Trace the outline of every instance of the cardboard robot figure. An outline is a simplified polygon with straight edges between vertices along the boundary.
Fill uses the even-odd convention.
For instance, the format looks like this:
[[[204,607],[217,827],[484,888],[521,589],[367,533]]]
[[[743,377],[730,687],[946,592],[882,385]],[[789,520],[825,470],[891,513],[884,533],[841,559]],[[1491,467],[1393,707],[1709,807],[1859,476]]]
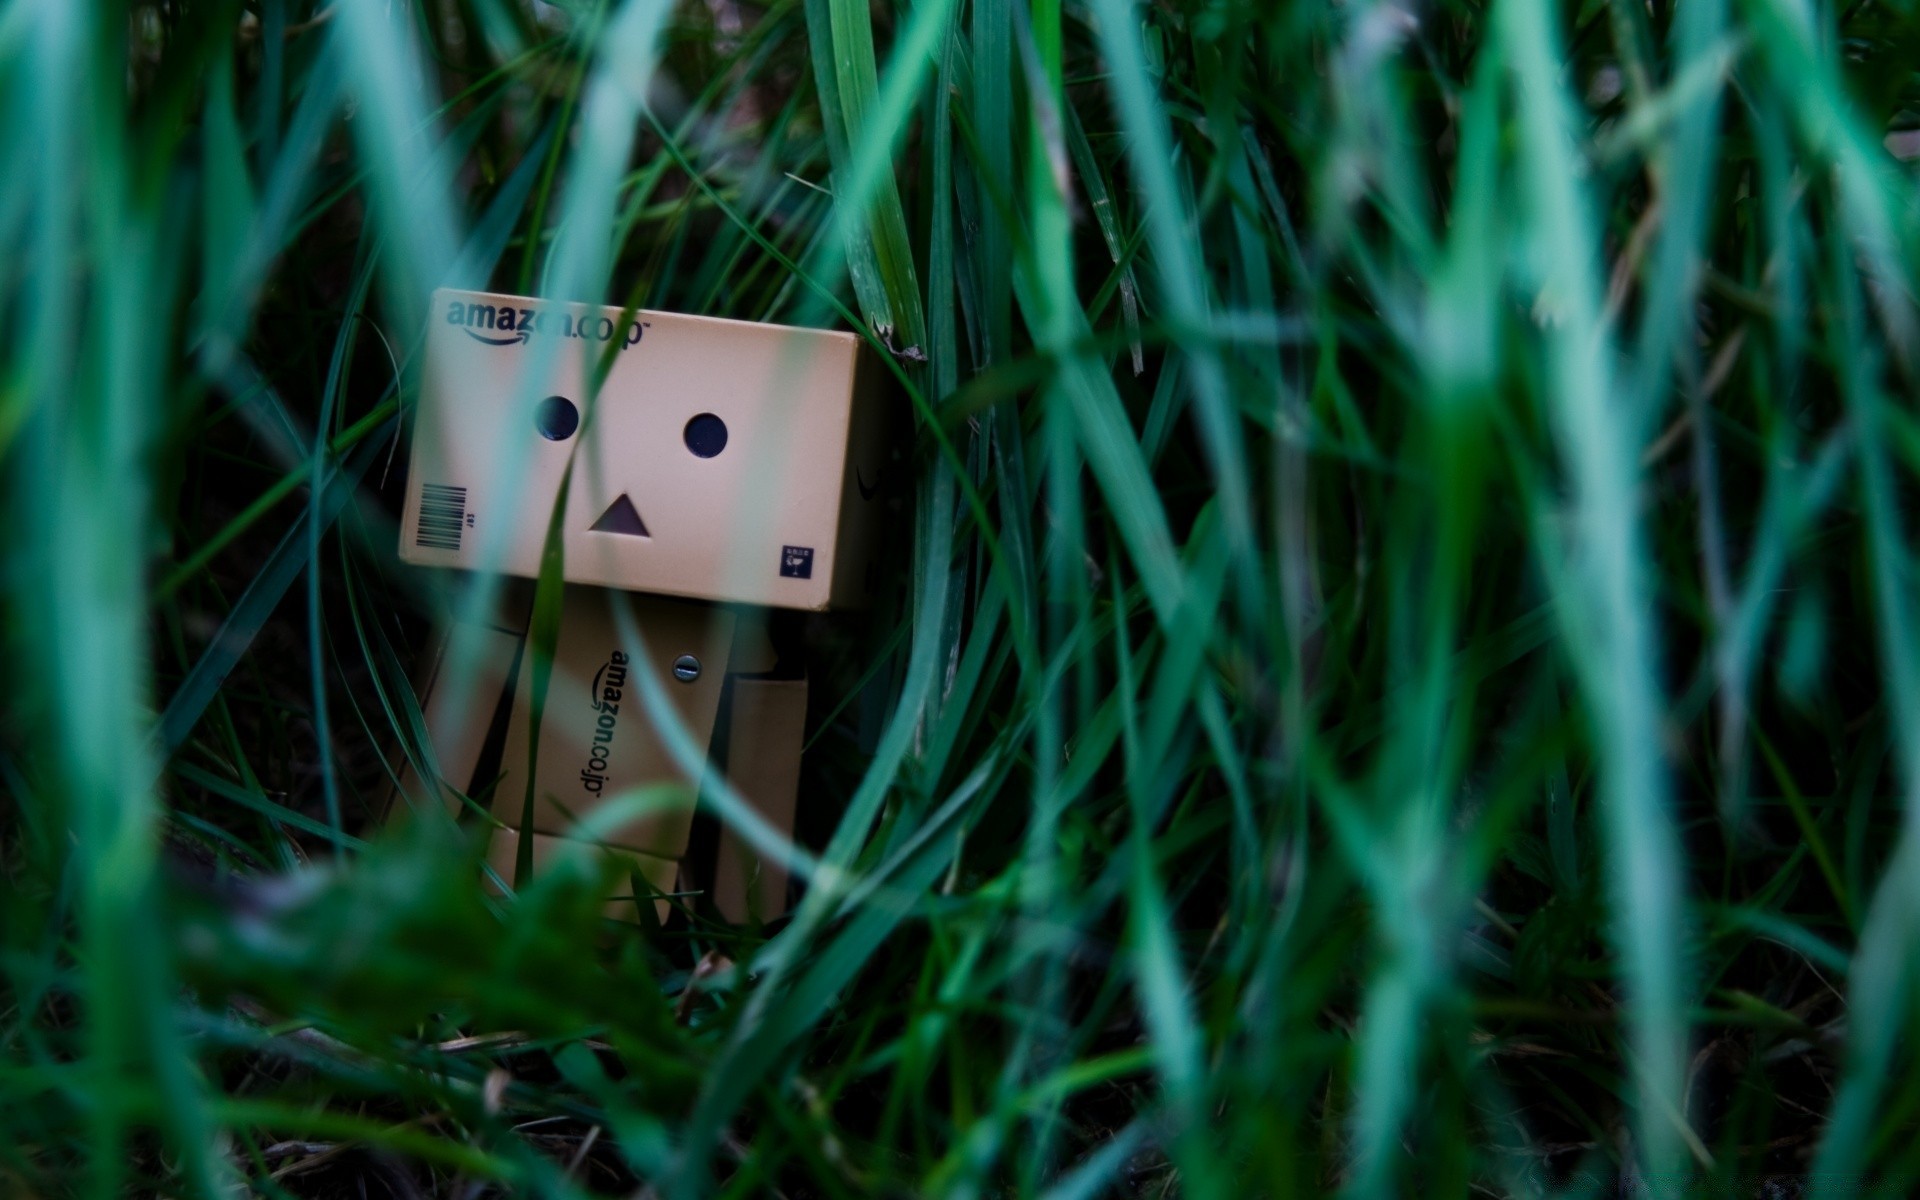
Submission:
[[[400,557],[409,564],[538,578],[557,499],[565,592],[539,738],[532,828],[522,828],[532,708],[532,671],[521,670],[532,586],[510,587],[492,626],[468,633],[481,647],[471,690],[452,696],[432,663],[427,681],[426,721],[443,776],[468,796],[496,780],[489,862],[510,881],[521,838],[532,838],[535,868],[586,821],[603,851],[620,856],[659,893],[683,883],[692,821],[690,812],[593,822],[593,813],[620,793],[655,782],[701,783],[679,767],[640,702],[648,677],[731,784],[775,829],[793,831],[806,679],[775,677],[766,609],[820,610],[860,604],[868,592],[884,441],[878,366],[852,334],[531,299],[444,289],[434,295],[400,536]],[[723,830],[701,872],[721,913],[732,920],[773,917],[785,908],[785,875]],[[632,918],[638,910],[631,899],[608,910]],[[616,620],[614,591],[633,619]]]

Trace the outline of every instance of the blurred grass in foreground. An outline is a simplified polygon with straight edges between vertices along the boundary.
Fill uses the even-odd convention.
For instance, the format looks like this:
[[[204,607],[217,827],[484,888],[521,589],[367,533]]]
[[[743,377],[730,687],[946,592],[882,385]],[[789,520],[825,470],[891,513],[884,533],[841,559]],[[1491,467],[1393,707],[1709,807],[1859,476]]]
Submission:
[[[1604,3],[1038,2],[269,0],[139,4],[0,2],[0,602],[5,889],[0,889],[0,1195],[524,1195],[1909,1195],[1919,1191],[1920,663],[1908,521],[1919,467],[1916,177],[1918,17],[1891,0]],[[729,931],[688,912],[644,935],[602,926],[598,880],[559,873],[500,903],[476,890],[471,851],[442,830],[382,831],[374,818],[395,772],[422,752],[411,672],[431,615],[472,603],[396,571],[390,512],[427,290],[443,281],[771,321],[859,324],[911,382],[895,596],[870,615],[817,628],[804,838],[823,866],[790,922]]]

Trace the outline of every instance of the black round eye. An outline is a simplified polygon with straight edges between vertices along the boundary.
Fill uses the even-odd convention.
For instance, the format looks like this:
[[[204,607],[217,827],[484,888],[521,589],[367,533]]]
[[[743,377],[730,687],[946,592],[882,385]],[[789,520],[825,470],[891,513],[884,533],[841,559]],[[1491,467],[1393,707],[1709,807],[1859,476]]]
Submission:
[[[687,447],[694,455],[703,458],[713,458],[723,451],[728,441],[728,431],[725,423],[719,416],[709,413],[703,413],[693,417],[687,424],[684,431],[684,440]]]
[[[562,441],[572,436],[579,426],[579,414],[575,405],[565,397],[553,395],[541,401],[536,410],[535,425],[540,434],[549,440]]]

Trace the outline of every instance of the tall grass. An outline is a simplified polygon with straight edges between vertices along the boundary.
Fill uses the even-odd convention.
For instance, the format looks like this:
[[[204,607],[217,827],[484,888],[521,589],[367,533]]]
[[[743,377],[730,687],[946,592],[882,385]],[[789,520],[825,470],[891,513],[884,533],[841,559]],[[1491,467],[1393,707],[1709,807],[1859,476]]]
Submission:
[[[1910,1195],[1919,1190],[1920,652],[1912,625],[1916,359],[1915,16],[1891,0],[1181,2],[921,0],[190,0],[0,4],[0,673],[0,863],[0,1194],[226,1196]],[[809,882],[788,919],[731,929],[688,896],[665,925],[609,928],[591,871],[561,868],[501,899],[478,887],[474,848],[448,825],[381,822],[387,794],[433,772],[414,680],[435,623],[487,609],[499,583],[403,573],[392,531],[429,291],[442,283],[858,331],[893,368],[901,418],[888,589],[875,610],[804,627],[814,693],[796,863]],[[711,789],[708,811],[742,823],[736,797]]]

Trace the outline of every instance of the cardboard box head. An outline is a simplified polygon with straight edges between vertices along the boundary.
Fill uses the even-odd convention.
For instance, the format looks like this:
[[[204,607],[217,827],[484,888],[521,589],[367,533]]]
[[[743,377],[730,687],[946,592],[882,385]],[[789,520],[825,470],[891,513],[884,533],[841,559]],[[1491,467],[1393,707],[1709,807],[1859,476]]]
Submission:
[[[564,577],[569,582],[708,600],[809,610],[857,604],[866,596],[878,483],[887,448],[879,400],[879,367],[853,334],[574,304],[444,289],[434,295],[401,534],[400,557],[424,567],[494,568],[513,575],[537,577],[549,518],[571,465],[562,529]],[[602,362],[609,362],[597,396],[589,384]]]

